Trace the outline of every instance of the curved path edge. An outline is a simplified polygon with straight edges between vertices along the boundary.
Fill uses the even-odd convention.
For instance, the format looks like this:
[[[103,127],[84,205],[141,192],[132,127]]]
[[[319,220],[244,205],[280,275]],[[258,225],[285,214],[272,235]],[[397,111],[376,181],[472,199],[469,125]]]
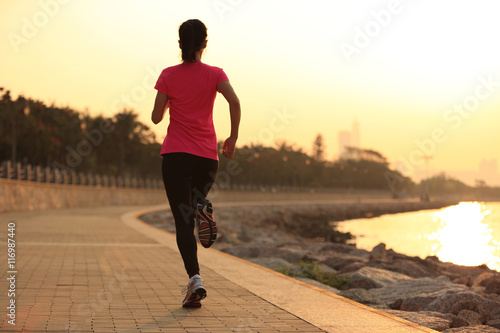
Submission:
[[[431,333],[436,331],[353,301],[264,267],[258,265],[211,248],[207,249],[199,247],[198,252],[201,269],[208,269],[216,272],[225,278],[278,307],[328,332],[344,332],[348,333],[367,332],[373,333],[380,332],[426,332]],[[144,235],[173,250],[178,251],[175,239],[175,235],[150,225],[139,219],[142,214],[169,209],[168,205],[150,206],[146,209],[131,211],[121,216],[121,220],[129,227]],[[218,206],[237,206],[243,203],[226,203]]]

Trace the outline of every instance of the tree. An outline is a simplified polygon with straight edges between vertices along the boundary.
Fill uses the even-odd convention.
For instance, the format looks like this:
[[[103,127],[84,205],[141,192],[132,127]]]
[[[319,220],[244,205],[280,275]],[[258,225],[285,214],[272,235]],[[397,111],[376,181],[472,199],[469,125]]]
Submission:
[[[318,133],[313,143],[313,157],[316,161],[320,162],[324,161],[324,156],[325,148],[324,139],[322,135]]]

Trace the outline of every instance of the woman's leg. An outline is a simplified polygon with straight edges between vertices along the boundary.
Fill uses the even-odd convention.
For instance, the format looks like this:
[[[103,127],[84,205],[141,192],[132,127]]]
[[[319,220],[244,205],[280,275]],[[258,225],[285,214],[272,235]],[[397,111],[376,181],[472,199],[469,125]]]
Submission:
[[[215,181],[218,169],[218,161],[216,160],[194,156],[196,160],[193,166],[194,167],[194,171],[192,179],[192,204],[194,209],[196,209],[196,205],[203,202],[213,185]]]
[[[196,239],[194,235],[194,211],[192,208],[192,180],[193,166],[192,155],[180,153],[163,154],[162,175],[168,199],[175,222],[177,244],[189,277],[199,274],[199,268],[197,256],[197,246]]]

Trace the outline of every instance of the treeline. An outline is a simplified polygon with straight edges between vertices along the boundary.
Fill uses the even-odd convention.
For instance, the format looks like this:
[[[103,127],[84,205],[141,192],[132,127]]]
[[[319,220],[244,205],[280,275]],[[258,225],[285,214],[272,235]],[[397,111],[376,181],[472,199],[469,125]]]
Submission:
[[[492,187],[487,185],[485,181],[481,180],[476,180],[475,186],[470,186],[458,180],[448,176],[444,172],[422,181],[416,186],[416,190],[422,193],[428,192],[432,195],[471,195],[480,200],[498,200],[500,197],[500,187]]]
[[[93,116],[76,111],[68,107],[63,108],[20,96],[16,100],[12,99],[9,91],[4,91],[0,101],[0,161],[12,160],[37,166],[48,166],[98,174],[152,178],[161,177],[161,159],[159,155],[161,147],[149,126],[140,122],[137,113],[131,110],[123,110],[111,117]],[[373,189],[389,189],[385,174],[389,171],[406,180],[398,185],[403,188],[413,185],[411,180],[390,169],[387,160],[378,152],[353,148],[352,158],[340,160],[332,163],[323,159],[324,147],[322,137],[318,136],[314,142],[314,153],[310,156],[301,149],[284,142],[278,143],[276,147],[268,147],[260,145],[239,147],[233,161],[220,156],[220,171],[231,171],[228,185],[243,185],[293,187]],[[228,179],[221,176],[221,181]]]
[[[68,107],[58,107],[20,96],[14,101],[9,92],[0,88],[0,163],[4,164],[7,160],[44,167],[48,166],[71,171],[105,175],[144,178],[161,178],[161,158],[159,154],[161,146],[150,127],[138,121],[138,113],[125,109],[111,117],[95,116],[76,111]],[[500,196],[500,189],[488,187],[484,182],[478,182],[474,188],[442,174],[417,184],[397,171],[391,169],[387,160],[381,153],[369,149],[349,148],[341,159],[332,162],[324,159],[324,139],[319,133],[313,142],[312,154],[308,154],[301,148],[283,141],[279,142],[273,147],[258,145],[239,146],[233,159],[229,160],[220,155],[219,177],[218,182],[220,186],[232,187],[239,186],[294,188],[329,188],[390,190],[396,198],[424,193],[437,194],[453,194],[476,193]]]
[[[321,159],[322,154],[317,154],[321,147],[314,148],[312,156],[305,153],[301,148],[297,148],[284,142],[279,142],[276,147],[268,147],[260,145],[244,146],[237,150],[232,160],[220,158],[220,170],[229,180],[220,180],[232,186],[237,185],[252,184],[264,186],[324,188],[366,189],[381,190],[388,190],[392,188],[395,192],[411,191],[415,185],[409,178],[402,175],[397,171],[390,169],[389,164],[385,157],[376,151],[363,149],[351,148],[351,155],[347,158],[332,162]],[[398,178],[397,184],[389,184],[388,175]]]
[[[161,160],[159,153],[161,146],[156,140],[155,135],[149,127],[138,120],[138,113],[125,109],[111,117],[93,116],[79,112],[67,107],[48,106],[42,102],[20,96],[15,100],[11,99],[10,91],[2,91],[2,95],[0,101],[0,161],[12,160],[37,166],[49,166],[81,172],[119,176],[158,178],[161,170]]]

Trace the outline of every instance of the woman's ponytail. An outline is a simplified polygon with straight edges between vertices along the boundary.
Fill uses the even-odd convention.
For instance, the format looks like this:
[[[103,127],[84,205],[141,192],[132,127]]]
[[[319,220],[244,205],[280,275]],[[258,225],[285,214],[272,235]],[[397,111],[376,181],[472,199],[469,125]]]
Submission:
[[[204,45],[206,40],[207,34],[207,30],[204,24],[200,20],[194,19],[183,22],[179,28],[179,36],[182,53],[182,61],[195,62],[196,60],[196,51],[201,49]]]

